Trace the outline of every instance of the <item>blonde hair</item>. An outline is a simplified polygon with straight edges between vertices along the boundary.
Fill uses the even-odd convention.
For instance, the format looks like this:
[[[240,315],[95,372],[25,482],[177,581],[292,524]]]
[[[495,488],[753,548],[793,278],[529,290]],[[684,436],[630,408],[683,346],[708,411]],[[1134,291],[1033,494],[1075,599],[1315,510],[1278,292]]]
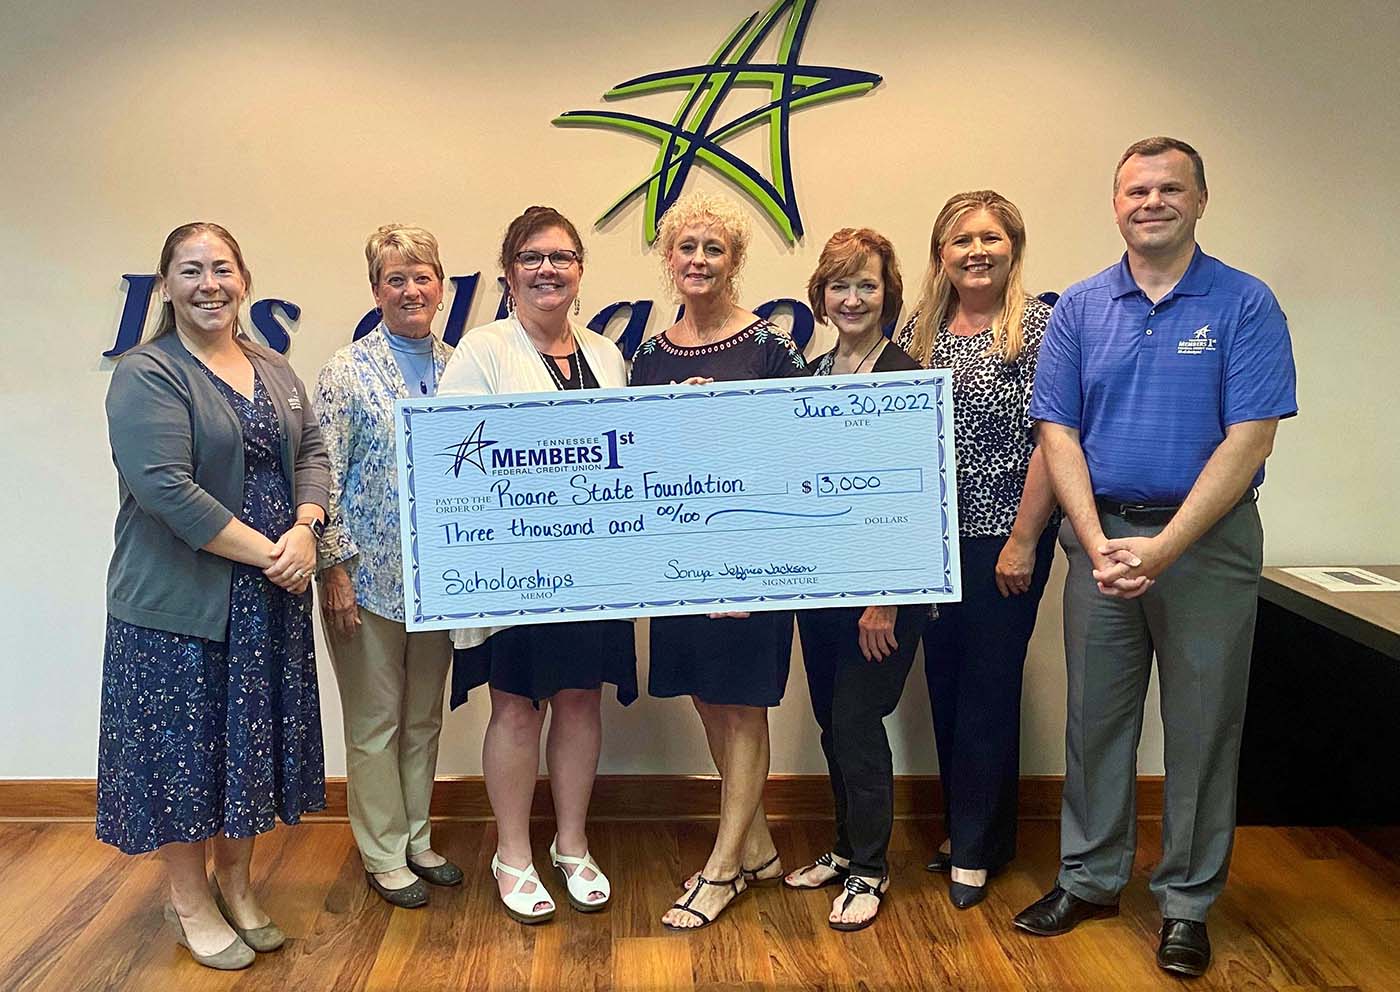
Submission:
[[[882,328],[898,318],[903,302],[903,282],[893,247],[889,240],[871,229],[844,228],[833,234],[821,252],[817,266],[808,282],[808,298],[816,320],[826,323],[828,318],[824,295],[827,284],[836,279],[851,276],[867,264],[872,256],[879,260],[883,287],[883,303],[880,318]]]
[[[377,287],[387,256],[392,254],[397,255],[407,263],[430,265],[440,281],[444,279],[444,271],[439,255],[438,243],[433,235],[421,227],[399,224],[387,224],[379,228],[367,238],[365,250],[371,287]]]
[[[1016,362],[1024,346],[1022,323],[1026,304],[1026,295],[1022,283],[1026,235],[1025,224],[1020,212],[1013,203],[994,191],[982,190],[957,194],[947,201],[935,220],[931,237],[930,263],[922,284],[913,334],[908,352],[925,367],[931,362],[937,333],[952,316],[958,304],[958,294],[941,262],[941,249],[955,227],[969,213],[984,209],[992,214],[1005,230],[1011,242],[1012,257],[1000,313],[993,325],[989,354],[998,354],[1007,365]]]
[[[695,191],[680,196],[662,217],[656,244],[661,256],[663,279],[673,297],[678,297],[669,268],[669,256],[680,234],[685,228],[695,225],[717,228],[723,235],[733,258],[726,289],[731,302],[737,302],[739,279],[746,257],[751,235],[751,227],[746,216],[737,203],[725,196]]]

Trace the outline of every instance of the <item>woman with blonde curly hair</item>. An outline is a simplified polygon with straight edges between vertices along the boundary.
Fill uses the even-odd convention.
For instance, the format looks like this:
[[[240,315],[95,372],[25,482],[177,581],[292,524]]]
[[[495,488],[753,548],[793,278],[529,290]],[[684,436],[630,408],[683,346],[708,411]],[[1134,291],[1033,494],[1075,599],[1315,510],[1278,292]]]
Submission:
[[[943,206],[933,226],[930,262],[918,308],[897,339],[924,367],[952,369],[963,599],[943,606],[924,632],[925,672],[932,704],[949,839],[927,867],[951,874],[950,899],[958,909],[967,909],[985,898],[987,879],[1015,857],[1021,686],[1025,657],[1053,555],[1055,526],[1048,526],[1056,503],[1042,455],[1035,446],[1029,408],[1038,352],[1051,307],[1026,295],[1021,283],[1027,232],[1020,212],[1009,200],[990,190],[955,195]]]
[[[684,930],[707,926],[751,883],[777,880],[783,874],[760,800],[769,765],[767,708],[779,704],[787,683],[794,615],[782,611],[652,618],[649,693],[658,697],[690,696],[703,723],[712,756],[723,780],[718,835],[704,868],[685,882],[686,894],[661,919],[667,929]],[[737,279],[745,261],[750,235],[747,221],[732,200],[694,192],[678,199],[663,219],[658,239],[665,275],[685,309],[674,325],[643,343],[634,359],[630,383],[644,385],[803,376],[806,363],[785,332],[737,304]]]

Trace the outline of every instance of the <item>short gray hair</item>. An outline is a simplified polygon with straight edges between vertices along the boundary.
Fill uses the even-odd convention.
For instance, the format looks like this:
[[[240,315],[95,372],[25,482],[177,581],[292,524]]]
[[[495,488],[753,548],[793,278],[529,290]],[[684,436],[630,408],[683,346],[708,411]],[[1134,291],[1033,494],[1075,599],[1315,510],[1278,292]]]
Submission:
[[[409,263],[431,265],[440,281],[445,278],[437,241],[431,233],[421,227],[399,224],[387,224],[379,228],[368,238],[365,249],[370,284],[377,287],[386,256],[396,254]]]

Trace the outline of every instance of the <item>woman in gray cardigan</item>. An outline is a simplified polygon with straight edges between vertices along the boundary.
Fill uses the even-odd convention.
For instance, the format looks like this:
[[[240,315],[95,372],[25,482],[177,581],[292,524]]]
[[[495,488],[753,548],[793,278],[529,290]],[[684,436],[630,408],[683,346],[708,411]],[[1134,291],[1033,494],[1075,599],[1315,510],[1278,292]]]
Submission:
[[[251,892],[249,872],[255,835],[324,807],[324,764],[308,586],[328,499],[329,465],[306,390],[283,358],[241,336],[238,314],[251,280],[236,241],[219,225],[198,222],[176,229],[166,240],[158,265],[163,308],[154,338],[120,360],[105,403],[120,499],[108,585],[99,754],[97,832],[100,839],[132,854],[159,849],[169,874],[171,903],[165,913],[198,963],[221,969],[247,968],[258,951],[276,950],[284,939]],[[213,879],[206,872],[206,858],[212,851]]]

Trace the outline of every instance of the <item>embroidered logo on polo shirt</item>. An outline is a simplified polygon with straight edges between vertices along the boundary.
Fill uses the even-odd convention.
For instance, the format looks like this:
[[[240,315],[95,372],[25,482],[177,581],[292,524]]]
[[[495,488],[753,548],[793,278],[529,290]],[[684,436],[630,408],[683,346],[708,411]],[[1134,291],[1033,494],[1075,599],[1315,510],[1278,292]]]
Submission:
[[[1192,333],[1191,337],[1178,341],[1177,355],[1196,355],[1216,350],[1217,339],[1211,336],[1210,324],[1206,324]]]

